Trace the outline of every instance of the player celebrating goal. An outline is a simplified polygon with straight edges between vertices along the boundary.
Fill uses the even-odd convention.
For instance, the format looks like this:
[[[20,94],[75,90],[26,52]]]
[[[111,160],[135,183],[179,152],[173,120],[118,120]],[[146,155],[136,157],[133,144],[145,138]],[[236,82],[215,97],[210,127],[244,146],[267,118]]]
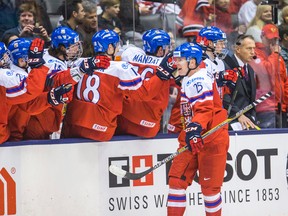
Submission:
[[[197,171],[199,171],[199,182],[204,198],[206,216],[221,216],[221,198],[220,193],[224,175],[226,160],[226,156],[229,145],[229,138],[227,125],[220,129],[204,140],[203,141],[201,135],[226,119],[227,113],[222,104],[213,76],[209,75],[206,68],[202,64],[202,50],[200,46],[192,43],[184,43],[175,49],[173,55],[179,75],[184,77],[182,82],[181,91],[181,107],[183,114],[185,111],[185,128],[179,135],[178,139],[180,148],[186,145],[190,151],[186,151],[176,157],[173,162],[169,174],[169,185],[168,206],[167,211],[169,216],[183,216],[186,206],[186,188],[191,185]]]
[[[67,114],[64,122],[63,137],[69,138],[72,137],[82,137],[100,141],[106,141],[111,139],[115,132],[117,125],[117,116],[121,114],[123,106],[123,102],[124,98],[128,100],[150,100],[157,95],[165,83],[160,80],[156,75],[147,80],[142,80],[140,75],[130,63],[122,61],[113,61],[116,53],[119,51],[119,35],[112,30],[105,29],[98,32],[93,35],[92,39],[95,55],[105,55],[111,58],[110,65],[107,69],[103,70],[103,69],[94,70],[93,74],[89,77],[85,75],[80,81],[77,87],[76,93],[72,102],[68,105]],[[162,61],[166,63],[166,58]]]
[[[170,82],[165,82],[157,95],[148,101],[125,99],[124,101],[122,114],[118,118],[118,134],[130,134],[142,137],[150,138],[156,136],[160,129],[161,119],[162,115],[168,104],[169,96],[169,90]],[[165,54],[167,54],[169,50],[170,40],[168,33],[160,29],[150,29],[145,32],[143,36],[143,44],[144,42],[143,50],[137,47],[128,47],[122,54],[122,60],[128,62],[137,68],[138,73],[140,74],[143,80],[148,80],[155,76],[158,66],[161,62]]]

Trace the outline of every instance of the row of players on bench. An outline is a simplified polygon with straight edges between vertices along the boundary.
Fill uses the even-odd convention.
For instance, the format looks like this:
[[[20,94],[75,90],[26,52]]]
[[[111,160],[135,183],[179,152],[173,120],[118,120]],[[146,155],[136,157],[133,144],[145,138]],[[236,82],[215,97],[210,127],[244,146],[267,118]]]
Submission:
[[[32,42],[23,38],[17,38],[10,42],[7,50],[4,44],[0,43],[1,59],[1,70],[4,71],[9,80],[4,79],[3,84],[6,89],[6,106],[10,107],[8,112],[4,119],[7,123],[3,134],[5,134],[0,142],[30,139],[49,139],[53,133],[61,130],[62,137],[83,137],[101,141],[110,140],[114,134],[130,134],[145,137],[155,137],[159,131],[162,116],[168,104],[170,86],[181,86],[181,81],[184,76],[176,75],[175,71],[181,71],[180,59],[187,61],[188,71],[196,68],[190,68],[189,61],[195,61],[195,67],[206,67],[202,60],[207,57],[204,51],[208,52],[208,42],[212,41],[215,46],[212,50],[216,61],[222,61],[217,56],[223,56],[225,49],[226,34],[216,27],[210,26],[202,29],[195,43],[184,43],[172,51],[168,33],[160,29],[147,30],[143,36],[143,49],[132,46],[127,47],[121,55],[122,61],[113,61],[119,50],[119,36],[111,30],[101,30],[93,36],[92,41],[94,48],[95,56],[90,58],[81,58],[82,49],[78,34],[69,28],[65,27],[59,27],[54,30],[51,36],[51,46],[46,51],[42,39],[36,38]],[[225,91],[233,91],[238,75],[245,76],[244,71],[238,68],[235,70],[224,70],[211,73],[217,82],[220,95]],[[170,132],[178,133],[182,128],[180,106],[177,112],[170,116],[176,120],[170,124]],[[219,48],[218,43],[222,44]]]

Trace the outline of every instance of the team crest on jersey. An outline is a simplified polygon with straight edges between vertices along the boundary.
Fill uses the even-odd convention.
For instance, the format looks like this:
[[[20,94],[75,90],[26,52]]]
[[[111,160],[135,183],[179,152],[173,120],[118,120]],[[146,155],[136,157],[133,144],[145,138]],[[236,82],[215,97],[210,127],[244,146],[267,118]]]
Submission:
[[[13,75],[13,71],[8,70],[7,72],[6,70],[6,75],[8,76],[12,76]]]
[[[55,61],[53,59],[49,59],[48,62],[49,63],[53,63]]]
[[[121,65],[123,69],[128,69],[128,65],[130,65],[128,63],[124,63]]]

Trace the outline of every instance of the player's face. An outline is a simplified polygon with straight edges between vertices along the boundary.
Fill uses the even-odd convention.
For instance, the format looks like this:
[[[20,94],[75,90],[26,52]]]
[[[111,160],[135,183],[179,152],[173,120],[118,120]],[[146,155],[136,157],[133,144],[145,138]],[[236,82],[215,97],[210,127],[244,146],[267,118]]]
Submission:
[[[178,75],[182,76],[186,76],[186,75],[188,71],[188,65],[187,61],[185,57],[174,57],[174,59],[177,69]]]
[[[247,63],[253,60],[253,58],[255,55],[255,41],[249,38],[245,38],[241,43],[241,45],[237,46],[235,51],[237,56],[245,63]]]
[[[8,67],[10,63],[10,59],[8,53],[4,53],[1,59],[0,60],[0,68],[7,67]]]
[[[69,47],[66,51],[67,56],[68,60],[75,60],[81,57],[81,56],[83,52],[82,43],[80,42],[78,42],[70,46]]]
[[[218,40],[215,45],[215,52],[218,53],[222,53],[222,50],[226,48],[226,44],[227,44],[226,40]]]

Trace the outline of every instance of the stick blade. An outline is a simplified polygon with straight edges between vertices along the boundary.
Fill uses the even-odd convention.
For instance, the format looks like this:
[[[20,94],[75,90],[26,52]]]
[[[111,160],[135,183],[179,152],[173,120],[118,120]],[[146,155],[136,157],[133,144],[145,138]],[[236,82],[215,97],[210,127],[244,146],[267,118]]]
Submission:
[[[120,177],[125,178],[127,171],[124,170],[114,165],[110,165],[109,167],[109,171],[113,174]]]

